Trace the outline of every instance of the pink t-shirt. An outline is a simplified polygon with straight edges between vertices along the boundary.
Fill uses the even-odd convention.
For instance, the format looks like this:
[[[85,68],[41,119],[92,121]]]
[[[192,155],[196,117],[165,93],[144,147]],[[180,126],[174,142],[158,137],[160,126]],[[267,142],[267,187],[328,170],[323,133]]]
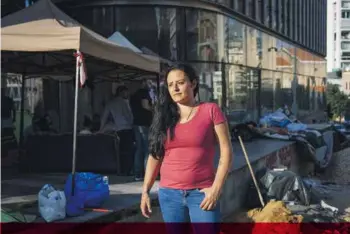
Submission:
[[[182,190],[189,189],[206,188],[211,186],[214,180],[216,170],[214,163],[214,159],[216,139],[215,134],[214,125],[222,123],[226,121],[225,116],[218,105],[214,103],[202,103],[199,106],[195,115],[192,119],[185,123],[178,123],[175,128],[175,135],[173,140],[167,139],[165,145],[165,153],[160,172],[161,174],[160,186],[165,188],[184,189]]]

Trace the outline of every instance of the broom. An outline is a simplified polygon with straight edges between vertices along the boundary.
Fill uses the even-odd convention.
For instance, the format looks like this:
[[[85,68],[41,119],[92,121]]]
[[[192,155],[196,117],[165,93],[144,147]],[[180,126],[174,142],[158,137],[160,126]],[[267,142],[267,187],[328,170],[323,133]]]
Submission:
[[[238,136],[239,141],[244,155],[249,169],[258,194],[262,207],[265,207],[265,204],[259,187],[254,173],[251,166],[246,150],[243,142],[241,138],[241,136]]]

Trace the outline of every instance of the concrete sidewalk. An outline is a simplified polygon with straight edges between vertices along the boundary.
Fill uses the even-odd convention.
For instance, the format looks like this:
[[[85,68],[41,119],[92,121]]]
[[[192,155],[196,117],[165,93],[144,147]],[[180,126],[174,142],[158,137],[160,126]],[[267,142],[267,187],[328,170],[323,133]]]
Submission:
[[[26,175],[25,177],[1,181],[2,191],[1,203],[3,207],[17,207],[24,206],[25,208],[20,210],[27,215],[37,215],[35,222],[45,222],[40,216],[37,205],[37,194],[44,184],[51,184],[60,190],[63,190],[66,177],[66,174],[51,174],[47,175]],[[94,220],[98,220],[102,217],[118,213],[118,215],[114,215],[113,220],[122,219],[131,215],[136,211],[138,212],[142,189],[142,182],[134,182],[132,177],[122,177],[111,175],[109,175],[110,191],[110,198],[99,208],[108,210],[108,212],[101,212],[87,211],[84,215],[76,217],[68,217],[60,222],[80,223],[87,222]],[[155,200],[158,187],[158,181],[151,191],[151,195]]]
[[[109,200],[100,208],[108,209],[108,212],[87,212],[83,215],[78,217],[68,218],[60,222],[69,222],[78,223],[102,221],[105,222],[109,221],[112,222],[123,220],[124,221],[130,218],[135,220],[134,216],[139,216],[138,221],[147,221],[140,216],[139,205],[142,188],[142,182],[134,182],[132,177],[122,177],[109,175],[110,191],[111,195]],[[38,193],[44,184],[51,184],[58,189],[63,189],[67,174],[42,174],[28,175],[19,175],[11,179],[7,178],[1,182],[2,190],[2,196],[1,201],[3,206],[18,206],[21,204],[30,204],[23,210],[26,214],[33,215],[38,215],[36,222],[45,222],[39,215],[36,202]],[[225,185],[227,190],[223,196],[223,200],[229,201],[232,200],[236,204],[230,208],[225,210],[226,213],[238,206],[237,198],[246,195],[242,194],[235,194],[240,190],[237,185],[246,183],[249,178],[249,174],[245,175],[247,166],[240,146],[238,142],[233,142],[234,159],[232,170],[230,177]],[[265,139],[259,139],[245,144],[252,164],[256,164],[259,161],[261,165],[270,166],[274,164],[273,160],[279,160],[272,155],[288,146],[294,145],[294,142]],[[157,199],[158,183],[156,183],[151,192],[152,198],[154,199],[155,213],[157,209]],[[232,188],[236,192],[232,198]],[[239,176],[240,173],[244,173],[244,177]],[[280,156],[289,152],[282,152]]]

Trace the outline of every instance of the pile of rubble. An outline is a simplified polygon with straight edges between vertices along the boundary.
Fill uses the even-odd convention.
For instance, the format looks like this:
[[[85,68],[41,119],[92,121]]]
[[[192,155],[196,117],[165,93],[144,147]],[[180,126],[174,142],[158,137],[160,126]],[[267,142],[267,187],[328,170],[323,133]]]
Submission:
[[[256,175],[262,195],[266,205],[261,209],[251,209],[257,207],[261,207],[254,184],[252,184],[248,193],[247,205],[251,210],[247,212],[247,216],[254,222],[294,222],[299,223],[304,222],[329,223],[350,222],[350,147],[335,153],[332,164],[326,170],[324,174],[313,177],[301,177],[289,170],[268,170],[264,172],[258,172]]]

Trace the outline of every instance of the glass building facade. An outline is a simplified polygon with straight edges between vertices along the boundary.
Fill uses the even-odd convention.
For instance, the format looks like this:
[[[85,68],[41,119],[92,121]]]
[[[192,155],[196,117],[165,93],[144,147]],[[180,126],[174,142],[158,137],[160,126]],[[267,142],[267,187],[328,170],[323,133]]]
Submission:
[[[107,38],[117,31],[124,35],[131,43],[140,48],[145,47],[171,61],[182,61],[192,64],[197,70],[200,76],[200,101],[216,101],[227,114],[231,122],[239,122],[258,119],[264,113],[273,111],[284,105],[297,106],[298,114],[302,115],[319,109],[323,109],[325,105],[326,67],[325,55],[326,49],[326,0],[259,0],[165,1],[143,1],[114,1],[57,1],[58,6],[71,16],[84,25]]]

